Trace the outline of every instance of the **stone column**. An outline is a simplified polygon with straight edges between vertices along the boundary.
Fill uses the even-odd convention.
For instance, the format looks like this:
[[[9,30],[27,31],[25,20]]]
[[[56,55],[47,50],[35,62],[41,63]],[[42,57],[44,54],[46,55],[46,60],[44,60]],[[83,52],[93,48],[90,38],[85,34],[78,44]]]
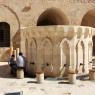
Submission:
[[[17,69],[17,78],[19,79],[23,79],[24,77],[24,70],[22,69]]]
[[[88,43],[85,41],[84,54],[84,71],[85,73],[89,73],[88,66],[88,62],[89,64],[88,59]]]
[[[70,65],[68,75],[69,83],[74,84],[76,83],[76,71],[75,73],[76,65],[76,51],[74,46],[74,42],[72,46],[71,45],[71,49],[70,52],[71,50],[70,55],[70,59],[71,57],[70,61]]]
[[[75,48],[73,43],[71,44],[73,44],[71,48],[70,49],[70,69],[74,70],[75,72],[76,66],[76,53]]]
[[[36,72],[42,72],[41,65],[42,67],[43,61],[43,47],[39,44],[41,43],[39,38],[38,40],[37,38],[38,42],[37,55],[37,61],[36,68]]]
[[[95,69],[90,69],[89,72],[89,79],[91,80],[95,80]]]
[[[69,74],[68,79],[69,79],[69,83],[74,84],[76,83],[76,74],[74,70],[69,70]]]
[[[36,75],[37,83],[43,83],[44,81],[44,73],[39,73],[41,72],[37,73],[36,71]]]

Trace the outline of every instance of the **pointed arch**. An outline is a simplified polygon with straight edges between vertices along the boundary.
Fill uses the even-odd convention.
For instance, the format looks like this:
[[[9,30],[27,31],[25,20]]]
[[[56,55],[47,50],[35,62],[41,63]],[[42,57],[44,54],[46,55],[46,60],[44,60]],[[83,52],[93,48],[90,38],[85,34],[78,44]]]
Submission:
[[[69,49],[71,46],[70,45],[70,41],[67,39],[65,38],[61,41],[60,46],[61,47],[63,46],[61,45],[65,42],[69,45]]]
[[[61,49],[61,73],[63,76],[67,76],[68,74],[69,67],[70,63],[70,43],[67,39],[63,39],[60,45]]]
[[[30,61],[36,63],[37,61],[37,44],[35,39],[33,38],[32,37],[30,44],[30,58],[31,56]]]
[[[33,37],[30,42],[30,46],[29,50],[30,52],[29,53],[30,57],[30,61],[29,68],[31,72],[32,77],[34,75],[35,75],[37,63],[37,44],[35,39]]]
[[[46,37],[43,41],[43,63],[46,67],[45,66],[45,71],[44,71],[46,76],[50,76],[51,75],[52,67],[53,53],[53,47],[51,39],[47,38]]]

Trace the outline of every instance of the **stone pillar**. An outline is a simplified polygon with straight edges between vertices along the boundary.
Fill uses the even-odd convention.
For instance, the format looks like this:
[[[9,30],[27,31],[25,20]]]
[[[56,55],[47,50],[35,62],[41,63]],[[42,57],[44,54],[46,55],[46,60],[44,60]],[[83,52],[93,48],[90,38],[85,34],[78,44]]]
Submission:
[[[73,44],[71,48],[70,49],[70,64],[69,69],[71,69],[75,71],[76,67],[76,51],[74,45],[74,43],[71,44]]]
[[[76,46],[76,69],[75,70],[77,74],[79,70],[79,64],[78,59],[79,61],[78,56],[79,55],[78,52],[79,54],[78,47],[78,46]]]
[[[44,81],[44,73],[38,72],[36,72],[36,75],[37,83],[43,83]]]
[[[84,71],[85,73],[89,73],[88,66],[89,62],[87,61],[89,60],[88,57],[88,44],[89,43],[85,42],[84,51]]]
[[[42,66],[43,63],[44,65],[43,60],[43,56],[42,51],[43,53],[43,47],[39,44],[41,43],[39,38],[38,40],[37,38],[38,42],[37,55],[37,61],[36,68],[36,72],[42,72],[41,66]]]
[[[93,64],[92,51],[93,50],[92,43],[92,39],[88,44],[88,56],[89,60],[88,69],[92,69]]]
[[[90,69],[89,72],[89,79],[91,80],[95,80],[95,69]]]
[[[15,61],[16,59],[16,50],[13,50],[13,54],[15,55]]]
[[[23,79],[24,77],[24,70],[22,69],[17,69],[17,78],[19,79]]]
[[[74,70],[69,70],[69,74],[68,79],[69,79],[69,83],[74,84],[76,83],[76,74]]]

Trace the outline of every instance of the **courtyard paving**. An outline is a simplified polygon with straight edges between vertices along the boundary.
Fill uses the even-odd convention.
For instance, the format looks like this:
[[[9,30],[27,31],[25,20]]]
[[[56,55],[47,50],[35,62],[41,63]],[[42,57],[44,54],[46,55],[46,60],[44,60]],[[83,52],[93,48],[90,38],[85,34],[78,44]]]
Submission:
[[[95,95],[95,81],[91,81],[87,79],[81,80],[77,80],[76,84],[67,84],[69,83],[65,81],[67,80],[63,80],[59,79],[59,80],[56,78],[46,78],[44,82],[41,84],[36,83],[36,78],[30,78],[18,79],[9,75],[9,66],[8,68],[7,63],[3,63],[5,64],[0,64],[0,95],[5,95],[5,93],[12,93],[19,92],[23,92],[23,95]],[[6,68],[3,66],[7,66],[6,71],[4,69]],[[2,66],[2,70],[1,68]]]

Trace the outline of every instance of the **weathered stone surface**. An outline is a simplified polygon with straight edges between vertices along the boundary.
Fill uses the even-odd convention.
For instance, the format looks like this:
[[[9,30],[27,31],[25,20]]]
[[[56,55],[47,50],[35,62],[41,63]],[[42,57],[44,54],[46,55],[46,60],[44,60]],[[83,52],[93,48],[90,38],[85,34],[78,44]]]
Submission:
[[[42,67],[44,64],[44,72],[45,76],[59,76],[61,73],[61,76],[68,76],[68,70],[71,69],[75,71],[75,70],[80,74],[85,73],[83,72],[88,73],[89,71],[89,64],[91,64],[92,63],[88,63],[92,60],[92,42],[91,37],[88,36],[93,34],[91,34],[91,29],[90,27],[74,26],[47,26],[45,27],[39,27],[31,28],[33,27],[22,29],[21,32],[21,49],[27,57],[28,61],[28,66],[29,74],[31,71],[31,75],[36,73],[34,72],[38,71],[40,72],[42,71]],[[77,33],[79,30],[80,27],[80,33]],[[26,42],[26,38],[27,40],[27,45]],[[81,32],[81,36],[80,34]],[[89,48],[89,52],[88,50]],[[33,63],[35,64],[32,64]]]
[[[41,70],[41,64],[45,64],[46,68],[45,72],[47,76],[57,76],[59,75],[64,63],[68,64],[71,68],[75,70],[75,68],[78,73],[87,72],[88,72],[88,67],[89,69],[88,63],[90,63],[92,59],[91,55],[92,53],[92,46],[94,47],[95,46],[92,42],[92,38],[95,34],[95,21],[94,23],[95,17],[95,9],[94,11],[95,5],[95,1],[93,0],[27,0],[27,3],[26,0],[11,0],[13,1],[7,0],[1,0],[0,3],[0,22],[7,22],[10,26],[10,46],[13,46],[13,49],[20,48],[20,51],[23,51],[24,55],[26,55],[28,62],[29,72],[31,73],[35,73],[36,69]],[[0,47],[0,61],[7,61],[10,55],[10,47]],[[48,26],[43,27],[40,25],[44,23],[46,23],[52,25],[48,27]],[[61,55],[62,50],[66,54],[67,58],[65,63],[65,57],[61,58],[63,56],[63,52]],[[40,23],[38,27],[37,25],[38,21]],[[81,27],[83,26],[91,26],[89,27]],[[35,63],[34,65],[32,64],[30,66],[30,63]],[[69,68],[68,67],[66,72],[67,72]],[[53,25],[58,25],[56,26],[51,26]],[[94,36],[93,38],[93,43],[94,41]],[[95,51],[93,48],[93,52]],[[72,26],[67,26],[70,25]],[[74,26],[77,25],[79,26]],[[88,65],[83,65],[86,64]]]

